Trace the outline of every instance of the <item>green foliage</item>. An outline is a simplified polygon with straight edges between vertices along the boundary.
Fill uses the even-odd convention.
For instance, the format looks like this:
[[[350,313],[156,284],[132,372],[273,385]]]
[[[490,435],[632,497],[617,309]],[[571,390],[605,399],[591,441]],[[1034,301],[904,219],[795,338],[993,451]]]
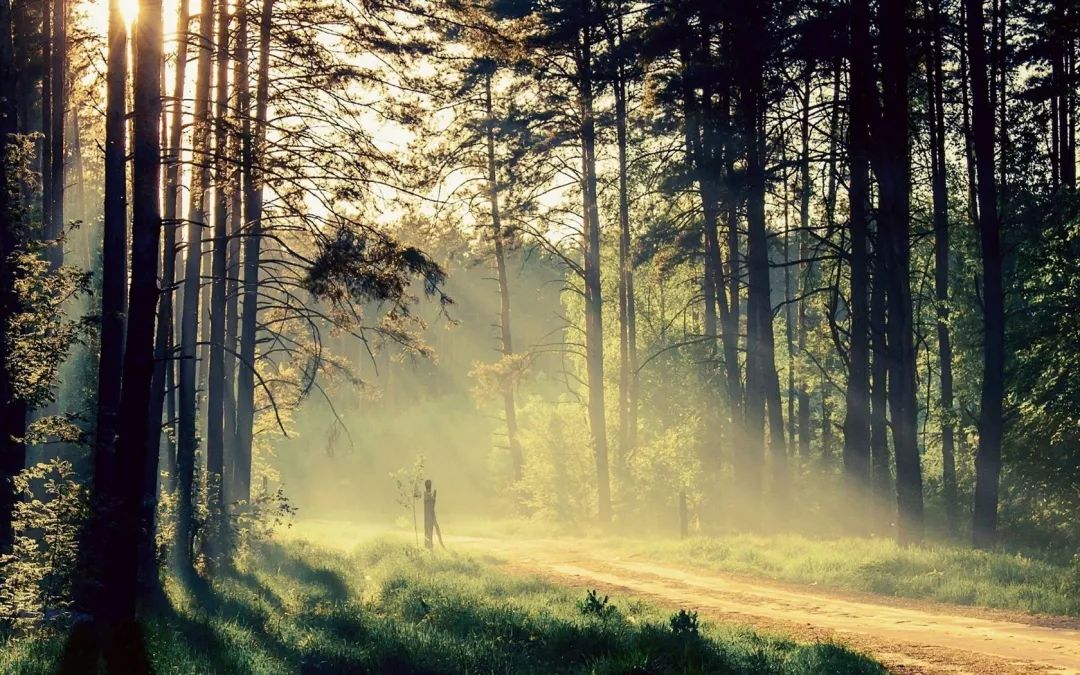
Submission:
[[[413,278],[418,278],[422,283],[426,294],[439,296],[444,304],[451,304],[451,299],[440,291],[446,279],[446,272],[418,248],[401,245],[389,238],[372,232],[362,232],[346,227],[340,227],[333,236],[320,242],[319,254],[308,270],[303,284],[314,296],[340,306],[356,303],[360,306],[370,302],[390,304],[392,314],[407,315],[415,298],[407,291]]]
[[[697,611],[689,611],[681,609],[669,618],[669,625],[673,634],[682,637],[695,639],[700,636],[699,629],[699,620]]]
[[[521,426],[519,438],[524,459],[523,477],[515,486],[515,497],[528,513],[539,519],[570,523],[586,520],[595,512],[595,466],[591,449],[591,438],[581,405],[567,395],[553,403],[537,397],[530,398],[521,409]]]
[[[1061,592],[1064,597],[1071,598],[1080,598],[1080,554],[1073,555],[1073,557],[1065,573],[1063,582],[1061,588]],[[1075,613],[1080,615],[1080,606]]]
[[[156,507],[155,550],[158,564],[163,566],[168,564],[171,551],[176,542],[176,519],[178,500],[178,491],[174,489],[167,489],[159,492]],[[168,481],[169,477],[163,472],[162,479]]]
[[[1004,520],[1012,539],[1029,544],[1056,544],[1066,553],[1080,545],[1080,523],[1074,516],[1080,509],[1080,398],[1080,384],[1074,370],[1080,359],[1080,238],[1080,196],[1066,193],[1032,210],[1025,240],[1019,245],[1016,280],[1019,292],[1014,296],[1014,312],[1024,320],[1011,322],[1007,338],[1016,350],[1008,404],[1016,413],[1006,449]]]
[[[13,522],[16,537],[12,553],[0,557],[0,624],[24,623],[29,620],[49,620],[70,608],[72,586],[76,575],[78,552],[78,537],[88,512],[88,500],[86,490],[78,480],[71,463],[54,459],[27,468],[14,478],[15,489],[22,499],[15,504]]]
[[[171,608],[146,622],[146,650],[155,672],[172,675],[203,673],[495,673],[671,673],[675,672],[804,673],[885,673],[881,665],[841,647],[799,644],[778,636],[756,634],[743,628],[700,626],[700,640],[689,641],[668,629],[668,613],[641,602],[620,602],[626,611],[602,621],[579,614],[573,592],[536,578],[509,576],[473,558],[455,555],[423,555],[398,540],[385,539],[364,545],[349,556],[302,543],[263,545],[249,562],[213,581],[209,593],[192,594],[168,580]],[[0,644],[0,673],[52,673],[64,643],[63,634],[46,634]]]
[[[609,596],[605,595],[601,597],[596,589],[589,589],[585,597],[577,602],[577,607],[580,614],[586,617],[592,617],[605,620],[615,617],[619,614],[616,606],[610,603]]]
[[[260,491],[252,497],[250,502],[239,501],[231,503],[229,515],[230,541],[233,546],[232,555],[240,560],[249,557],[258,546],[270,540],[274,532],[291,527],[298,510],[292,503],[282,487],[272,492]]]
[[[3,146],[6,153],[0,160],[4,162],[8,182],[0,188],[7,191],[8,212],[1,214],[13,240],[19,242],[29,235],[34,224],[34,220],[40,220],[40,213],[32,213],[23,197],[25,192],[34,193],[40,189],[39,174],[33,169],[37,154],[37,144],[41,138],[40,134],[11,134]],[[37,207],[41,205],[34,200],[30,203]]]
[[[684,426],[671,427],[650,435],[634,452],[629,461],[630,476],[633,485],[631,506],[640,512],[640,518],[651,518],[653,524],[670,521],[665,514],[674,514],[676,500],[680,492],[686,491],[691,502],[696,502],[703,484],[702,466],[697,439],[699,425],[691,423]]]
[[[515,387],[527,374],[531,360],[530,355],[522,353],[500,355],[500,359],[492,363],[474,362],[468,376],[475,382],[472,392],[478,404],[488,403],[501,397],[504,388],[508,386]]]
[[[424,471],[425,456],[421,455],[414,460],[412,467],[403,467],[392,473],[390,477],[394,481],[397,491],[396,502],[402,509],[411,514],[415,543],[419,548],[419,536],[417,506],[423,495]]]
[[[604,542],[605,550],[622,550],[680,564],[686,564],[797,583],[894,596],[1039,613],[1080,616],[1080,594],[1071,590],[1080,587],[1080,556],[1070,562],[1058,563],[1018,554],[980,551],[958,546],[901,547],[889,538],[812,539],[796,535],[763,536],[737,534],[711,537],[696,537],[681,541],[653,542],[624,540]]]
[[[69,320],[63,308],[68,301],[89,290],[89,273],[70,267],[50,268],[50,263],[41,256],[40,245],[15,255],[16,278],[15,289],[19,299],[20,310],[11,317],[7,360],[17,395],[24,399],[33,407],[40,407],[52,401],[56,395],[53,389],[59,369],[72,345],[84,335],[87,327],[85,322]]]
[[[27,426],[25,442],[32,445],[39,445],[51,442],[77,444],[85,442],[85,432],[82,427],[77,424],[78,419],[76,415],[71,413],[57,415],[48,415],[32,420]]]

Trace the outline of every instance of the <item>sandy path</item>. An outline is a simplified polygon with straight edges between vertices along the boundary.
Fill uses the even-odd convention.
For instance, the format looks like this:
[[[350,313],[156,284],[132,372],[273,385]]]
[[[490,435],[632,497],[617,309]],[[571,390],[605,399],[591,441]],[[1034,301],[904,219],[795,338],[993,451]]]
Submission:
[[[560,583],[646,597],[666,606],[691,608],[714,620],[737,621],[814,640],[834,640],[872,654],[897,673],[970,673],[974,675],[1005,673],[1080,673],[1080,623],[1065,619],[1050,622],[1019,614],[882,598],[870,595],[838,593],[703,570],[657,563],[639,556],[620,557],[588,544],[563,540],[514,540],[455,537],[450,545],[496,555],[512,571],[541,574]]]

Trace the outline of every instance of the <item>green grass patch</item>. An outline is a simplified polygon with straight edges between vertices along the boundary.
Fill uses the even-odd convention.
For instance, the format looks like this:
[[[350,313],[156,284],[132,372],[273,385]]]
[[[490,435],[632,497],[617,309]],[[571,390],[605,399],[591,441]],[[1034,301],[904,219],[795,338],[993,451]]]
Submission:
[[[884,669],[867,658],[834,644],[801,644],[780,636],[759,634],[747,628],[712,625],[689,613],[673,613],[633,599],[593,597],[534,578],[506,575],[483,560],[453,553],[419,552],[395,539],[380,539],[345,555],[301,542],[267,545],[252,561],[198,593],[168,584],[172,610],[144,624],[146,654],[156,673],[702,673],[885,673]],[[0,673],[54,673],[66,646],[63,634],[43,632],[0,643]]]
[[[740,534],[661,541],[615,539],[603,540],[605,545],[659,560],[804,584],[916,599],[1056,615],[1080,616],[1080,555],[1069,565],[1036,559],[1019,554],[982,551],[947,545],[902,547],[889,539],[857,538],[813,539],[795,535],[759,536]]]

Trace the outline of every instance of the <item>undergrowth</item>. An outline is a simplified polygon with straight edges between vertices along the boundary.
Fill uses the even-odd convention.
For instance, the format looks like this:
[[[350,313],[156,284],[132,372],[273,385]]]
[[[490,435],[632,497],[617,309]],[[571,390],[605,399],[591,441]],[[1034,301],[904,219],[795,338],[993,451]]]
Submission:
[[[700,622],[692,611],[670,612],[633,599],[587,595],[534,578],[506,575],[479,559],[455,554],[422,552],[391,539],[382,539],[344,555],[301,542],[263,544],[240,568],[201,590],[180,587],[171,579],[166,586],[172,608],[146,621],[144,628],[146,658],[156,673],[677,673],[884,673],[872,660],[834,644],[800,644],[779,636],[758,634],[744,627],[718,626]],[[62,664],[66,636],[58,630],[15,637],[0,645],[0,673],[51,674]]]
[[[760,536],[742,534],[663,541],[605,540],[605,545],[655,559],[798,583],[891,596],[1037,613],[1080,617],[1080,554],[1067,565],[1011,553],[986,551],[947,545],[901,547],[890,539],[850,538],[820,540],[794,535]]]

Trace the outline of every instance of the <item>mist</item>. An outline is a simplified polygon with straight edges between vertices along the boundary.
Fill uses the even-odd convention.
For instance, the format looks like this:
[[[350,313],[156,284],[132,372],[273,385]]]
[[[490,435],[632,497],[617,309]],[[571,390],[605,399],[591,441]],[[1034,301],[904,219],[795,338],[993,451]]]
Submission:
[[[552,0],[0,0],[0,292],[0,673],[818,673],[1080,671],[1080,597],[1080,254],[1075,3],[881,0],[840,2]]]

